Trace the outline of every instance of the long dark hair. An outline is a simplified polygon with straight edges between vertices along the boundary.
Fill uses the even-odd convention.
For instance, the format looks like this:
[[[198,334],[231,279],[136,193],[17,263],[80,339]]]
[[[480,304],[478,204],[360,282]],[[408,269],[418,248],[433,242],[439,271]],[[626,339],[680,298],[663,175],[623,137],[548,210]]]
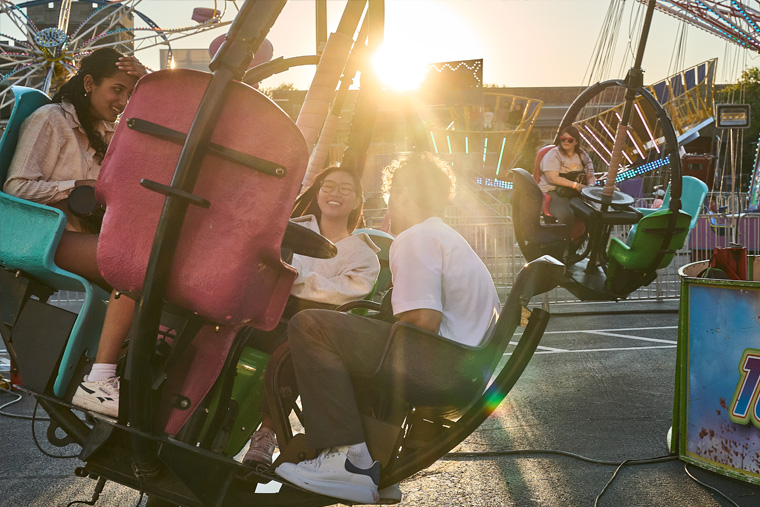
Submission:
[[[354,184],[359,203],[358,207],[351,212],[347,219],[347,230],[352,233],[356,228],[364,225],[363,214],[363,193],[360,178],[356,172],[336,165],[328,167],[315,177],[314,181],[308,189],[302,193],[296,201],[291,217],[292,218],[308,215],[314,215],[319,223],[321,220],[321,211],[319,207],[317,198],[322,182],[331,174],[335,172],[342,172],[350,175]]]
[[[570,125],[562,130],[556,137],[555,144],[560,151],[564,151],[561,146],[561,142],[560,139],[562,135],[567,134],[574,138],[576,142],[573,146],[573,151],[570,156],[577,154],[580,159],[582,163],[585,163],[584,158],[588,158],[588,154],[581,148],[580,144],[583,139],[580,134],[579,130],[574,126]]]
[[[79,71],[64,84],[59,89],[53,98],[53,102],[59,103],[65,100],[74,106],[78,119],[89,140],[90,144],[95,151],[97,156],[101,161],[109,145],[95,129],[95,121],[90,112],[90,101],[86,94],[84,83],[85,76],[90,75],[97,86],[104,78],[111,77],[119,71],[116,65],[118,60],[123,54],[111,48],[100,48],[81,60]]]

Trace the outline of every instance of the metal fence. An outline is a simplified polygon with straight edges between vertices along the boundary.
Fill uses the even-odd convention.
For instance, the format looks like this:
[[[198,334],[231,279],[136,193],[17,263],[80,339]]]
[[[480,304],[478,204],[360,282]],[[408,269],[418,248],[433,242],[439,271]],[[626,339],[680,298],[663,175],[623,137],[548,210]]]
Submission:
[[[648,286],[642,287],[629,295],[628,300],[656,300],[680,297],[680,280],[677,269],[688,263],[709,258],[714,246],[727,247],[735,237],[732,231],[736,231],[737,240],[756,253],[760,250],[760,214],[743,215],[740,220],[729,215],[713,214],[701,216],[695,228],[690,234],[683,248],[676,253],[670,265],[658,271],[657,279]],[[511,211],[508,204],[502,204],[498,214],[493,214],[493,206],[480,216],[465,213],[459,208],[449,208],[446,221],[464,237],[484,262],[491,274],[500,296],[504,298],[511,288],[518,273],[526,261],[517,246],[511,219]],[[55,303],[74,311],[81,305],[82,298],[80,293],[61,291],[52,298]],[[580,302],[577,298],[564,289],[558,287],[549,293],[549,304]],[[385,210],[364,210],[369,223],[376,225],[381,223]],[[613,227],[612,236],[625,241],[630,228],[626,226]]]
[[[658,271],[658,276],[654,282],[633,292],[627,299],[634,300],[654,300],[680,297],[680,279],[677,271],[681,266],[698,260],[709,259],[713,248],[729,246],[733,238],[733,231],[737,232],[737,240],[753,252],[760,250],[760,214],[743,215],[740,219],[728,215],[713,214],[701,216],[695,228],[690,233],[682,249],[676,252],[670,265]],[[526,261],[517,247],[509,211],[498,217],[450,216],[446,221],[465,238],[482,259],[491,273],[498,291],[502,294],[510,290],[517,274]],[[580,302],[577,298],[562,288],[555,288],[549,295],[549,303],[561,303]],[[625,242],[628,236],[629,226],[615,226],[611,235]]]

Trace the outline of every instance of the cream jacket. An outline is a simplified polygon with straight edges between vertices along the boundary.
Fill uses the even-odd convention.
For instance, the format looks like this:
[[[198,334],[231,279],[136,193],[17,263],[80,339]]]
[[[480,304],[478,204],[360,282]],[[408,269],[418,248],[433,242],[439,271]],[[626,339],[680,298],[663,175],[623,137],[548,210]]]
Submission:
[[[347,237],[335,244],[339,253],[332,259],[320,259],[294,254],[292,264],[298,271],[298,276],[294,284],[291,294],[301,299],[335,305],[341,305],[348,302],[362,299],[371,292],[380,271],[380,265],[376,254],[379,250],[367,234],[361,233]],[[292,221],[320,233],[317,219],[312,215],[292,219]]]

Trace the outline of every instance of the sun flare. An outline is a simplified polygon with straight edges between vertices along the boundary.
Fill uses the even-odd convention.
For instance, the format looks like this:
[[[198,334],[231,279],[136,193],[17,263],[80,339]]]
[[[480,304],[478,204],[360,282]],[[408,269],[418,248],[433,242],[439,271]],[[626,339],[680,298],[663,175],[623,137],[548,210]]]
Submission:
[[[386,11],[385,35],[383,44],[373,59],[374,67],[380,78],[387,87],[397,90],[413,90],[421,86],[428,65],[432,63],[465,59],[477,59],[483,56],[480,39],[464,17],[453,12],[444,1],[406,1],[404,2],[386,2]]]

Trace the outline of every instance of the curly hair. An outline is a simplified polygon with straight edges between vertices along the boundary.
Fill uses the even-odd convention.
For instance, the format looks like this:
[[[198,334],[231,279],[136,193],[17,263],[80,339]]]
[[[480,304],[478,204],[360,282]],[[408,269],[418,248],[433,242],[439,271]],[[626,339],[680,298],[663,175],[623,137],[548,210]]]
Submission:
[[[90,112],[90,100],[85,91],[84,82],[85,76],[90,75],[98,86],[104,78],[113,77],[118,71],[116,64],[123,54],[111,48],[100,48],[81,60],[79,71],[64,84],[59,89],[53,98],[53,102],[59,103],[65,100],[74,106],[79,121],[97,157],[102,160],[107,149],[108,145],[101,135],[95,129],[95,121]]]
[[[347,219],[347,230],[352,233],[356,228],[364,226],[363,213],[363,195],[361,179],[357,173],[347,168],[343,168],[337,165],[333,165],[324,169],[321,173],[317,175],[309,188],[300,195],[296,201],[291,217],[292,218],[308,215],[314,215],[319,223],[322,213],[319,207],[317,197],[321,187],[322,182],[331,174],[335,172],[342,172],[351,176],[355,187],[359,203],[358,207],[351,212]]]
[[[389,195],[392,188],[407,188],[414,201],[422,208],[432,212],[439,216],[443,216],[446,207],[453,198],[456,192],[456,178],[449,164],[441,160],[428,152],[414,154],[395,160],[383,170],[383,181],[382,190],[384,194]]]

